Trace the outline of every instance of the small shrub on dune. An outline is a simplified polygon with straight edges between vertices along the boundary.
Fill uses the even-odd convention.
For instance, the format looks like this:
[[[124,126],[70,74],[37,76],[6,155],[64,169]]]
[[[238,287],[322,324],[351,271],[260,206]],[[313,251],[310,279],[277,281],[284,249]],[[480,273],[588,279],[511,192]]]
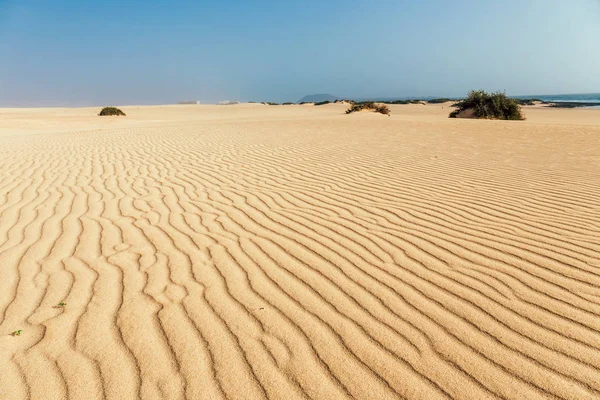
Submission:
[[[364,108],[362,104],[353,103],[348,109],[347,109],[345,113],[348,114],[355,112],[362,111]]]
[[[98,115],[101,116],[125,116],[126,114],[121,110],[115,107],[104,107],[100,112]]]
[[[345,113],[348,114],[355,112],[358,112],[364,110],[369,110],[386,115],[390,116],[390,110],[388,106],[384,104],[380,104],[369,101],[368,102],[354,103],[347,109]]]
[[[328,104],[332,103],[331,102],[331,101],[326,100],[328,101],[315,102],[314,105],[317,106]]]
[[[388,106],[384,104],[376,104],[374,110],[376,112],[389,116],[391,112]]]
[[[504,92],[498,92],[490,94],[482,90],[477,91],[471,91],[466,99],[453,104],[457,109],[450,113],[449,118],[465,117],[487,119],[512,120],[525,120],[521,111],[521,107],[515,99],[508,98]]]

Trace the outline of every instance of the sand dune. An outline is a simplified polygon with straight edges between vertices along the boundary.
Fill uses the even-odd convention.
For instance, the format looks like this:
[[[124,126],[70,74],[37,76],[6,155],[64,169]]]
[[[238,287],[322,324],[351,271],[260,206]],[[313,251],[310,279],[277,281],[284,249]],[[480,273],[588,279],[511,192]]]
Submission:
[[[97,109],[0,109],[0,399],[600,399],[600,110],[526,109],[527,122],[503,122],[447,119],[448,105],[391,106],[392,117],[368,113],[343,115],[343,104],[317,107],[238,105],[228,106],[123,107],[127,118],[97,118]]]

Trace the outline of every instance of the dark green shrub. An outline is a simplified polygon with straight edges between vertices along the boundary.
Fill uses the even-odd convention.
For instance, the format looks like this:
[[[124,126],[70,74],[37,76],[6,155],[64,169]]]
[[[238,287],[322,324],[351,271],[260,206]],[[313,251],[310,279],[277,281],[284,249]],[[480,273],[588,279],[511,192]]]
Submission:
[[[326,105],[324,104],[329,104],[332,102],[327,100],[326,101],[316,102],[314,104],[315,106]]]
[[[520,106],[516,100],[507,97],[505,93],[501,92],[497,92],[489,94],[482,90],[471,91],[466,99],[459,101],[451,106],[458,108],[448,115],[451,118],[457,118],[461,113],[470,111],[473,118],[509,120],[522,120],[524,119]]]
[[[390,116],[390,109],[385,104],[381,104],[375,103],[371,101],[367,101],[365,102],[355,103],[350,106],[345,113],[348,114],[364,110],[370,110],[386,115]]]
[[[296,103],[290,102],[284,102],[283,105],[293,105]]]
[[[121,110],[115,107],[104,107],[100,112],[98,115],[101,116],[125,116],[126,114]]]

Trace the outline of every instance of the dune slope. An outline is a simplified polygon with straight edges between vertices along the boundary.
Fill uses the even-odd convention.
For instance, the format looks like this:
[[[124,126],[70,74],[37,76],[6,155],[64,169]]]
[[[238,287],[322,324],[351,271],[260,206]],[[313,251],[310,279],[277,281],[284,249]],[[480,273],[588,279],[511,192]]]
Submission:
[[[239,107],[164,108],[162,120],[156,108],[124,109],[129,119],[106,122],[81,114],[61,132],[60,116],[53,115],[51,127],[45,131],[41,112],[27,136],[5,118],[0,146],[0,396],[5,399],[516,399],[600,399],[600,143],[597,111],[589,111],[578,125],[572,122],[579,111],[531,110],[526,122],[450,121],[441,106],[392,106],[392,118],[371,114],[343,115],[344,106],[300,107]]]

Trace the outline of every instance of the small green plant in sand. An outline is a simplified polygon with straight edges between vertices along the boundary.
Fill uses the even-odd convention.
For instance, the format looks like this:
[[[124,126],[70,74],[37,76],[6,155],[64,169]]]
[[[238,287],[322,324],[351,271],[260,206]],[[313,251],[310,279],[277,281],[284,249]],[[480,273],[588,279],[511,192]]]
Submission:
[[[384,104],[378,104],[371,101],[366,102],[354,103],[347,109],[345,113],[348,114],[365,110],[368,110],[390,116],[390,109]]]
[[[17,330],[13,332],[10,334],[13,336],[20,336],[22,332],[22,330]]]
[[[126,114],[121,110],[115,107],[104,107],[100,112],[98,115],[101,116],[125,116]]]
[[[56,305],[52,307],[56,309],[63,308],[67,305],[66,304],[65,302],[61,302]]]
[[[317,106],[329,104],[332,102],[328,100],[325,101],[315,102],[314,105]]]
[[[508,97],[502,92],[488,93],[482,90],[468,92],[468,97],[452,105],[457,109],[450,113],[449,118],[458,118],[462,117],[471,118],[509,120],[523,120],[525,119],[521,111],[521,108],[517,101]]]

